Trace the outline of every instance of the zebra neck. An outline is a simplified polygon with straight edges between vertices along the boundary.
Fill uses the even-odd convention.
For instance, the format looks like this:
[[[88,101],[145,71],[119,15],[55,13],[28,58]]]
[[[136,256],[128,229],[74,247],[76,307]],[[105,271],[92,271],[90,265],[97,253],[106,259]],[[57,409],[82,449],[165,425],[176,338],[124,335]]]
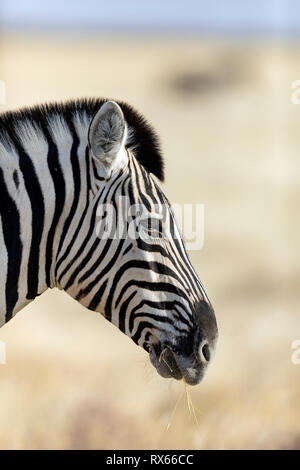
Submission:
[[[51,132],[45,127],[42,133],[38,133],[32,128],[26,128],[26,133],[20,131],[21,137],[8,149],[0,143],[0,258],[1,262],[0,283],[0,324],[7,322],[12,316],[49,287],[57,286],[56,273],[57,261],[72,238],[89,195],[90,181],[86,135],[81,135],[71,126],[67,129],[53,126]]]

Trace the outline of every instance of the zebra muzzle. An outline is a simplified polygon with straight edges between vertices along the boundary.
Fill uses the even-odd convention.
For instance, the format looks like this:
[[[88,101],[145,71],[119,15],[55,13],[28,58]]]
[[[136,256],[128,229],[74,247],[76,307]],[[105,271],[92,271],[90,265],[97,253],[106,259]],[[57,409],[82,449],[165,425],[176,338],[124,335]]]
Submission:
[[[153,364],[159,374],[160,375],[165,378],[173,378],[177,380],[183,379],[188,385],[197,385],[202,380],[206,373],[207,367],[207,361],[205,365],[199,360],[197,360],[194,354],[185,356],[186,355],[173,351],[169,346],[163,347],[159,344],[154,344],[150,349],[149,354],[151,363]]]
[[[170,349],[166,347],[162,351],[158,359],[159,363],[164,365],[168,371],[171,377],[172,377],[179,380],[182,379],[183,375],[177,363],[176,358],[174,354]]]

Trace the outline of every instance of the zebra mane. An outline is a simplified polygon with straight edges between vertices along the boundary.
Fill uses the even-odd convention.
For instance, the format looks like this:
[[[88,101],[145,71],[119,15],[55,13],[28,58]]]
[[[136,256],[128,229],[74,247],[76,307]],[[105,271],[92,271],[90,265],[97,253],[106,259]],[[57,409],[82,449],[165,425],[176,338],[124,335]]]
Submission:
[[[15,134],[17,126],[23,122],[29,122],[36,128],[42,130],[46,125],[51,127],[51,121],[57,118],[57,114],[64,119],[67,124],[73,124],[74,116],[85,117],[90,121],[95,114],[107,99],[103,98],[84,98],[60,103],[57,102],[23,108],[19,110],[5,112],[0,114],[0,139],[7,140],[7,135]],[[149,172],[153,174],[162,181],[164,180],[164,164],[157,134],[145,118],[130,105],[121,101],[115,100],[120,106],[124,114],[125,119],[128,126],[128,136],[125,144],[127,148],[133,151],[135,156],[141,165]]]

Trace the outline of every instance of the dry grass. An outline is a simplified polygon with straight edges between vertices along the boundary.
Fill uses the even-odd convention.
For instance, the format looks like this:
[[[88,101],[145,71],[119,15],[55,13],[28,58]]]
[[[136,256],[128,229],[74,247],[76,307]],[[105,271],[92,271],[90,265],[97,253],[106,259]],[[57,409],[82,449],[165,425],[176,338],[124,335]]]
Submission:
[[[65,294],[53,290],[36,300],[0,331],[0,338],[7,344],[7,364],[0,367],[0,448],[70,449],[87,448],[204,448],[300,448],[300,367],[291,363],[291,342],[300,337],[300,317],[298,300],[299,252],[296,248],[299,238],[299,173],[293,170],[299,151],[300,107],[290,105],[291,82],[299,77],[297,46],[283,48],[277,44],[222,44],[202,41],[140,40],[97,38],[87,39],[2,37],[0,48],[0,79],[7,81],[7,109],[41,101],[88,95],[103,95],[127,100],[143,112],[159,128],[167,164],[167,180],[164,190],[172,202],[203,202],[206,208],[205,246],[203,250],[190,254],[214,304],[220,328],[220,345],[214,363],[204,383],[190,391],[198,422],[191,416],[184,395],[173,417],[174,406],[184,390],[183,385],[160,379],[149,364],[145,353],[101,317],[84,309]]]

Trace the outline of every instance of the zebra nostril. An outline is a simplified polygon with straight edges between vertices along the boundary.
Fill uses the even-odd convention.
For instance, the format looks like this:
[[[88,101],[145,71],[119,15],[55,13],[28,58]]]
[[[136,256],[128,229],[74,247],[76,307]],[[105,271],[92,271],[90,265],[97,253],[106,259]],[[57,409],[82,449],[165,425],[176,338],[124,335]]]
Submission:
[[[204,357],[204,359],[207,363],[208,362],[210,361],[210,357],[211,357],[209,345],[206,343],[202,346],[201,351],[201,357]]]

